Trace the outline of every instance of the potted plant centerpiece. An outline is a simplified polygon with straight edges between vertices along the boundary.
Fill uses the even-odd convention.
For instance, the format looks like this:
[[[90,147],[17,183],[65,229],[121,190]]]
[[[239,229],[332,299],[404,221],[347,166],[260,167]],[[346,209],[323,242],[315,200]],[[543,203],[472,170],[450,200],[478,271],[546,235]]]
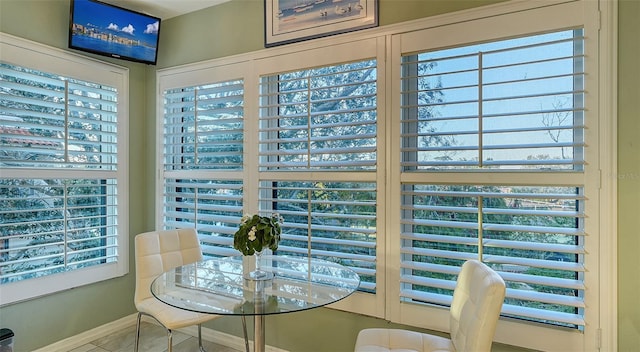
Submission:
[[[261,279],[270,275],[260,269],[260,257],[264,249],[268,248],[273,251],[277,249],[282,231],[281,226],[284,220],[278,213],[272,213],[271,216],[249,215],[244,215],[241,220],[240,226],[234,235],[234,248],[241,252],[243,255],[248,256],[254,255],[256,258],[256,270],[249,274],[250,278],[255,279]]]

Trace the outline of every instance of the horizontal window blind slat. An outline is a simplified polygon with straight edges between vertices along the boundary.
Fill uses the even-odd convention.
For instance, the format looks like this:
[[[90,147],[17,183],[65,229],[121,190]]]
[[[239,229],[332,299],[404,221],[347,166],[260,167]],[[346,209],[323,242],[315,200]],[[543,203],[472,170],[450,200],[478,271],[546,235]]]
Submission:
[[[229,236],[230,237],[214,236],[201,236],[201,243],[206,246],[210,245],[223,246],[232,247],[233,243],[233,237]],[[212,232],[219,232],[223,228],[211,227],[207,227],[206,230]]]
[[[41,81],[37,78],[38,81],[30,82],[23,82],[19,83],[11,80],[19,77],[14,77],[8,76],[6,80],[3,80],[3,86],[11,89],[15,95],[9,98],[14,99],[27,103],[30,102],[34,105],[45,104],[44,106],[56,106],[64,101],[64,96],[65,87],[63,82],[53,82],[53,80],[49,79],[45,81]],[[38,95],[43,96],[55,97],[57,99],[50,101],[44,101],[36,98]],[[49,85],[46,87],[41,86],[45,83]],[[32,95],[26,95],[23,93],[28,93]]]
[[[526,258],[520,257],[512,257],[492,255],[486,255],[482,258],[485,262],[495,264],[507,264],[518,265],[527,268],[543,268],[555,270],[559,270],[573,272],[584,272],[586,269],[582,263],[568,262]]]
[[[441,279],[429,278],[421,276],[407,275],[402,275],[400,282],[404,285],[411,285],[424,286],[441,289],[453,291],[455,289],[456,283],[455,281]]]
[[[51,86],[52,86],[51,90],[57,90],[53,87],[57,87],[59,89],[63,89],[65,83],[60,78],[54,75],[35,70],[31,70],[9,64],[0,66],[0,73],[1,75],[13,78],[18,82],[23,82],[27,86],[31,86],[33,82],[37,82]]]
[[[308,111],[303,109],[304,113],[288,113],[285,115],[273,114],[269,111],[278,110],[282,110],[287,108],[292,109],[303,106],[299,103],[291,104],[278,103],[280,104],[263,104],[260,108],[261,113],[259,120],[264,123],[276,121],[286,121],[291,120],[295,121],[300,119],[309,118],[313,121],[315,121],[314,126],[323,126],[321,119],[324,116],[334,116],[339,115],[357,118],[364,124],[371,119],[375,117],[376,108],[375,104],[375,100],[364,102],[360,101],[357,106],[346,108],[342,108],[322,107],[325,109],[320,109]],[[341,121],[336,123],[338,126],[341,125],[349,126],[354,124],[348,121]],[[336,102],[340,102],[340,99],[335,99]],[[364,98],[363,95],[357,98]],[[371,121],[370,125],[376,121]],[[373,96],[367,98],[373,98]]]
[[[471,253],[462,252],[451,250],[432,249],[415,247],[411,248],[407,247],[403,247],[400,252],[400,254],[439,258],[445,258],[463,261],[474,259],[477,259],[477,254]]]
[[[561,193],[554,189],[555,187],[549,187],[549,190],[543,193],[538,192],[536,193],[528,191],[526,186],[522,186],[523,190],[519,189],[513,192],[509,192],[509,188],[505,188],[505,192],[501,192],[491,189],[478,191],[474,189],[448,190],[448,187],[427,187],[419,189],[407,190],[403,191],[403,194],[412,196],[433,197],[431,196],[452,197],[478,197],[489,198],[534,200],[538,199],[561,200],[585,200],[584,196],[575,192],[569,193]],[[537,205],[544,205],[543,203]]]
[[[533,242],[498,240],[488,238],[484,238],[482,243],[484,247],[504,248],[515,249],[534,250],[544,252],[566,253],[577,254],[586,254],[583,246],[567,244],[539,243]]]
[[[237,182],[240,180],[226,180],[220,179],[213,182],[205,176],[200,176],[189,173],[185,173],[184,176],[188,176],[192,178],[178,179],[168,179],[164,182],[167,186],[188,188],[196,188],[208,190],[215,190],[221,188],[239,191],[243,186]],[[232,197],[236,197],[239,195],[232,193],[234,192],[218,193],[213,192],[207,195],[223,198]],[[180,193],[185,193],[185,191],[180,191]]]
[[[310,163],[302,161],[304,162],[264,162],[260,165],[271,169],[280,168],[307,168]],[[376,165],[376,162],[373,160],[363,160],[356,162],[349,160],[348,162],[344,162],[345,166],[357,168],[358,167],[371,167]],[[325,162],[314,162],[309,168],[328,168],[335,167],[338,163],[339,165],[344,164],[338,161],[329,161]]]
[[[19,244],[12,244],[11,248],[3,250],[4,253],[15,254],[6,260],[6,264],[14,264],[21,263],[25,261],[41,260],[42,256],[35,257],[23,256],[20,252],[50,252],[50,248],[62,248],[64,245],[63,236],[61,233],[60,239],[55,241],[49,240],[48,242],[40,243],[35,239],[31,239],[31,241],[20,239],[13,242]],[[6,241],[13,240],[9,238]],[[55,253],[58,253],[57,249]]]
[[[403,301],[409,300],[413,302],[435,304],[437,305],[448,306],[451,304],[452,298],[450,295],[441,294],[419,291],[400,289],[400,295]]]
[[[279,210],[279,214],[290,216],[305,216],[309,215],[316,219],[328,218],[337,219],[353,219],[363,221],[374,221],[376,217],[372,214],[325,214],[313,211],[309,212],[297,211]],[[330,204],[339,205],[362,206],[372,206],[372,203],[362,202],[352,202],[354,203],[337,201]],[[292,204],[299,203],[302,207],[309,203],[302,200],[286,200]],[[263,200],[274,201],[280,201],[277,199],[264,197]],[[313,204],[327,204],[327,202],[319,202],[310,202]],[[372,234],[376,230],[370,229],[369,230]],[[367,231],[368,229],[358,229],[360,231]],[[295,226],[295,224],[291,224],[291,226]]]
[[[553,148],[581,147],[585,146],[585,143],[577,143],[568,142],[564,143],[538,143],[522,144],[524,143],[507,145],[495,144],[484,144],[483,149],[486,150],[496,150],[503,149],[507,150],[512,149],[518,149]],[[451,151],[474,150],[479,150],[478,145],[470,145],[466,146],[444,147],[405,147],[401,148],[401,152],[407,153],[412,152],[437,151]],[[447,132],[442,133],[424,134],[423,136],[429,136],[433,137],[451,135]],[[472,131],[467,132],[459,132],[458,135],[465,134],[471,134],[475,135],[476,133]],[[577,163],[582,163],[578,161],[557,160],[562,162]],[[527,161],[509,161],[510,163],[519,162],[525,163]],[[507,133],[508,131],[499,131],[499,133]],[[300,139],[297,141],[306,141],[306,139]],[[510,131],[514,133],[517,131]]]
[[[423,271],[427,271],[441,274],[454,275],[458,275],[460,268],[458,267],[447,265],[430,262],[416,262],[409,260],[402,260],[401,262],[403,270],[404,269],[419,270]]]
[[[283,240],[298,241],[322,244],[328,244],[336,246],[360,247],[364,248],[368,248],[372,249],[375,248],[375,243],[369,242],[364,242],[360,240],[350,240],[329,238],[325,238],[318,236],[307,237],[295,236],[291,236],[284,234],[281,236]],[[325,228],[321,230],[330,231],[337,231],[352,232],[345,229]]]
[[[582,298],[578,297],[565,296],[532,291],[521,290],[511,289],[508,288],[506,291],[506,299],[512,298],[522,300],[541,302],[551,304],[555,304],[579,308],[584,308],[585,304]]]
[[[197,94],[203,96],[212,96],[216,97],[221,95],[230,96],[235,96],[233,97],[241,96],[244,89],[244,82],[241,80],[232,80],[215,84],[199,86],[196,89]],[[243,100],[241,99],[234,99],[237,100]]]
[[[478,226],[476,222],[449,221],[443,220],[428,220],[414,219],[411,221],[403,221],[403,223],[408,224],[423,226],[442,227],[452,228],[471,229],[477,229]]]
[[[266,152],[266,151],[260,154],[264,156],[293,155],[321,155],[344,154],[348,153],[353,154],[363,154],[375,152],[377,150],[375,146],[370,147],[348,148],[319,148],[311,150],[305,149],[301,149],[289,150],[285,152],[281,151]],[[345,137],[340,139],[350,139]]]
[[[308,256],[325,258],[325,260],[337,261],[342,263],[347,266],[351,267],[354,271],[358,270],[354,263],[366,261],[371,262],[371,260],[364,260],[368,257],[355,254],[351,254],[347,252],[339,252],[317,249],[308,250],[307,248],[296,247],[283,245],[284,246],[279,246],[277,251],[278,255],[290,255],[306,257]],[[352,263],[352,265],[346,264],[348,263]]]
[[[486,166],[492,166],[494,167],[503,165],[504,166],[518,165],[531,166],[542,166],[541,170],[550,170],[546,167],[573,165],[586,165],[586,162],[573,162],[565,160],[557,160],[530,160],[526,162],[520,161],[485,161],[482,163]],[[445,161],[429,161],[427,162],[405,162],[401,163],[402,166],[409,167],[444,167],[441,169],[452,169],[456,167],[477,166],[479,163],[476,161],[461,161],[457,162]],[[488,170],[492,172],[496,170]],[[465,150],[464,148],[459,150]]]
[[[585,326],[585,319],[578,314],[565,313],[527,307],[511,305],[504,303],[501,314],[509,316],[523,317],[533,319],[540,321],[558,322],[578,326]]]
[[[551,286],[562,288],[577,290],[585,290],[585,285],[581,280],[575,279],[569,279],[545,276],[537,275],[531,275],[517,272],[499,271],[500,276],[506,281],[518,282],[520,283],[540,285]],[[503,266],[501,267],[509,270],[509,267]]]
[[[516,216],[528,216],[526,215],[564,217],[581,218],[585,217],[583,213],[575,211],[571,208],[567,210],[559,210],[561,211],[543,209],[501,208],[493,208],[483,207],[483,213],[488,214],[496,214]],[[440,205],[436,206],[424,205],[414,205],[410,207],[402,207],[403,210],[414,210],[437,211],[449,212],[470,213],[477,213],[479,208],[473,207],[464,207],[444,206]],[[409,219],[408,221],[402,223],[413,223]],[[522,194],[523,198],[528,197]],[[540,205],[544,205],[542,202]],[[537,198],[538,196],[532,197]],[[560,206],[564,208],[561,204]]]
[[[0,276],[0,277],[8,282],[15,282],[14,280],[18,279],[18,280],[22,277],[27,276],[31,278],[43,276],[58,271],[64,270],[65,266],[61,264],[56,265],[51,265],[47,266],[46,270],[42,270],[38,268],[31,270],[27,270],[19,272],[14,273],[10,273],[10,272],[5,275]],[[56,257],[49,257],[45,259],[52,259]]]
[[[559,234],[577,236],[581,236],[585,235],[583,229],[569,228],[556,227],[542,226],[535,226],[527,225],[523,226],[515,225],[485,224],[482,228],[486,231],[500,231],[531,232],[547,234]]]
[[[320,137],[311,136],[273,139],[265,138],[260,141],[262,145],[267,145],[274,142],[285,143],[294,143],[301,142],[308,143],[333,141],[358,140],[362,140],[364,141],[376,138],[376,133],[360,133],[358,134],[347,134],[339,136],[318,136]],[[338,149],[339,150],[354,150],[357,152],[362,148],[345,147],[341,148],[332,148],[328,150]],[[297,150],[286,150],[279,152],[283,154],[294,152],[298,154]],[[370,146],[365,149],[371,149],[375,150],[375,146]],[[314,152],[318,153],[321,148],[317,148]],[[260,154],[264,154],[267,152],[263,152]],[[270,153],[274,155],[274,152]],[[328,148],[325,148],[326,151]]]

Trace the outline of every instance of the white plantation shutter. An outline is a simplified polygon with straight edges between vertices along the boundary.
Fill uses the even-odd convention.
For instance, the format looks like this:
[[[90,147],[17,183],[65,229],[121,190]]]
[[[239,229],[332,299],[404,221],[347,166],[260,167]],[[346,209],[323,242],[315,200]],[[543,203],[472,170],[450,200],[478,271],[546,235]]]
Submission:
[[[376,274],[375,270],[376,256],[376,188],[374,183],[347,181],[343,182],[281,181],[261,181],[260,195],[260,203],[269,206],[271,211],[279,213],[284,219],[282,238],[277,251],[279,255],[297,255],[318,257],[337,262],[352,268],[360,275],[362,281],[359,289],[369,292],[376,292]]]
[[[480,259],[499,272],[507,283],[507,292],[502,314],[573,327],[585,325],[580,313],[584,306],[583,296],[585,287],[581,277],[585,269],[579,258],[585,254],[582,237],[586,235],[580,225],[584,217],[583,207],[584,198],[576,187],[477,186],[473,185],[437,186],[405,184],[402,196],[405,200],[402,211],[402,250],[401,298],[416,302],[427,302],[449,305],[459,268],[465,260]]]
[[[244,89],[242,80],[229,80],[221,82],[169,89],[164,92],[165,103],[164,119],[163,170],[163,225],[167,228],[196,228],[199,234],[204,254],[216,256],[234,255],[238,253],[233,247],[233,237],[243,213],[243,185],[241,172],[243,167],[244,120]]]
[[[12,153],[5,158],[21,158],[16,164],[25,167],[82,167],[115,170],[117,161],[117,131],[116,127],[117,115],[117,91],[112,87],[55,75],[14,65],[2,64],[1,71],[3,82],[3,93],[2,124],[0,132],[3,148],[6,153]]]
[[[126,171],[127,147],[126,120],[127,70],[93,61],[3,35],[0,72],[0,195],[0,283],[3,293],[2,304],[115,277],[126,273],[127,265],[123,227],[127,227],[126,201],[122,195],[127,193]],[[33,64],[27,67],[17,62]]]
[[[164,125],[165,153],[164,170],[173,170],[200,169],[206,170],[242,169],[243,135],[243,82],[238,80],[178,89],[172,89],[165,92],[165,121]]]
[[[403,111],[402,129],[405,140],[402,151],[406,155],[402,162],[404,168],[430,169],[473,168],[580,170],[584,162],[581,151],[584,146],[584,72],[583,35],[581,29],[560,32],[406,56],[403,57],[403,103],[401,107]]]
[[[1,63],[1,80],[8,82],[1,99],[2,111],[0,138],[3,148],[2,169],[44,167],[64,168],[68,170],[106,169],[98,173],[85,173],[86,179],[52,178],[35,178],[3,179],[1,186],[4,205],[0,211],[4,246],[2,279],[12,282],[117,260],[116,177],[117,129],[116,89],[17,66]]]
[[[259,155],[260,178],[259,201],[261,213],[277,212],[284,217],[282,240],[277,254],[314,256],[338,262],[354,269],[362,278],[360,290],[376,293],[377,187],[376,183],[377,153],[377,73],[376,60],[364,60],[354,62],[299,70],[261,77],[260,94]],[[285,171],[296,171],[287,177],[281,177]]]
[[[2,207],[0,216],[3,220],[0,226],[2,247],[0,251],[3,261],[0,279],[4,283],[16,282],[72,270],[116,261],[118,257],[117,225],[116,188],[112,181],[103,180],[59,179],[23,179],[17,180],[2,180],[0,187]]]
[[[233,235],[237,229],[243,213],[242,202],[242,180],[211,180],[206,178],[202,179],[167,179],[165,180],[164,207],[164,219],[166,228],[196,228],[200,236],[202,248],[204,254],[219,256],[236,255],[237,251],[233,247]]]
[[[376,60],[368,60],[355,63],[297,71],[261,78],[260,131],[260,167],[264,170],[307,170],[311,169],[326,170],[375,170],[376,162]]]
[[[500,273],[508,285],[502,315],[582,330],[584,326],[585,292],[585,212],[587,199],[580,175],[585,166],[585,103],[584,40],[583,29],[574,29],[405,55],[402,59],[401,177],[406,180],[402,184],[400,301],[421,304],[449,305],[459,269],[466,259],[479,259]],[[416,182],[412,174],[446,172],[453,175],[446,179],[434,177],[439,183]],[[478,173],[493,173],[499,173],[507,183],[478,184]],[[546,177],[532,176],[544,170]],[[535,184],[527,184],[524,180],[535,180]]]

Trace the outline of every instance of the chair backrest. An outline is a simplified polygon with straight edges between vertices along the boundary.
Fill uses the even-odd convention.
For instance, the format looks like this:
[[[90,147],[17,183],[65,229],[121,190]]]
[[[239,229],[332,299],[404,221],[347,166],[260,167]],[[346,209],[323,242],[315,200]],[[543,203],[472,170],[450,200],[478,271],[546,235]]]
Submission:
[[[150,289],[151,282],[158,276],[168,270],[183,265],[192,263],[201,260],[203,257],[196,230],[194,229],[180,229],[176,230],[153,231],[140,234],[135,237],[136,286],[134,298],[134,303],[137,304],[143,300],[152,296]]]
[[[505,284],[502,278],[493,270],[486,265],[476,260],[471,260],[464,263],[457,280],[450,311],[450,325],[451,339],[457,351],[489,352],[491,347],[505,295]]]

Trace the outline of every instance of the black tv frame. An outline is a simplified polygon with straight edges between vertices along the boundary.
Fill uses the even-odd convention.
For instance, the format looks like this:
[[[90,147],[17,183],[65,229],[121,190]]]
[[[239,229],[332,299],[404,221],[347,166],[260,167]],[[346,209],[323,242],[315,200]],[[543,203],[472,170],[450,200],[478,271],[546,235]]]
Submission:
[[[133,10],[110,4],[96,0],[70,0],[69,28],[68,29],[68,48],[73,49],[108,57],[147,64],[152,65],[156,65],[157,62],[161,23],[161,18],[151,15]],[[106,51],[76,44],[73,42],[74,31],[75,3],[79,1],[90,2],[113,9],[117,11],[122,11],[126,14],[131,14],[137,16],[147,17],[151,23],[154,20],[158,22],[158,27],[155,44],[155,54],[153,59],[146,59],[133,56],[122,53]],[[81,26],[85,26],[85,24],[77,24]],[[145,30],[141,28],[140,30]]]

